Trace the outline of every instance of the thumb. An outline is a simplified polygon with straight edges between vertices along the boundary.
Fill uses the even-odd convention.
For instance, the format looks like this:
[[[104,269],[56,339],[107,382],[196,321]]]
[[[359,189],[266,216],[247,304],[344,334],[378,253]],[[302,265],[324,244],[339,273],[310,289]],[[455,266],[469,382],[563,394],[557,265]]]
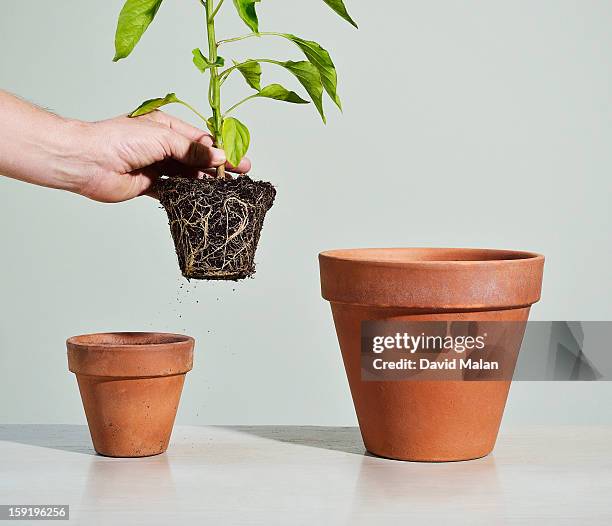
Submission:
[[[167,130],[165,134],[165,147],[168,157],[188,166],[200,169],[204,169],[223,165],[226,161],[226,156],[224,151],[220,149],[205,145],[200,142],[195,142],[172,130]]]

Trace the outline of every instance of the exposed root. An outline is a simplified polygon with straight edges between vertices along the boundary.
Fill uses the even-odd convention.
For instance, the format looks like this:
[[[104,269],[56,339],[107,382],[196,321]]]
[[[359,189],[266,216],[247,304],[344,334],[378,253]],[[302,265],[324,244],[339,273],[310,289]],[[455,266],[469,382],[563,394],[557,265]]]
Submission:
[[[198,180],[174,177],[160,180],[157,185],[160,201],[168,214],[170,226],[182,274],[189,279],[222,280],[237,280],[252,276],[255,271],[254,257],[266,214],[273,204],[276,191],[270,183],[252,181],[247,175],[230,180],[212,179]]]

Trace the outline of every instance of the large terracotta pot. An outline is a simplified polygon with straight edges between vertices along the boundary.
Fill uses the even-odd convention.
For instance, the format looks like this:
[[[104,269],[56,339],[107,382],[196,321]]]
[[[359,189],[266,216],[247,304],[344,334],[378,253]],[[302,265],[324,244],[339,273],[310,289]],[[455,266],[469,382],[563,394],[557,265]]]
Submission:
[[[531,305],[540,299],[544,260],[542,255],[524,252],[472,249],[403,249],[361,249],[324,252],[319,257],[323,298],[330,301],[338,338],[365,447],[373,454],[393,459],[423,461],[452,461],[479,458],[491,452],[494,447],[511,381],[363,381],[361,374],[361,322],[369,320],[417,321],[507,321],[526,322]]]
[[[67,339],[69,369],[76,375],[94,447],[99,454],[114,457],[142,457],[155,455],[165,452],[168,446],[183,386],[186,373],[192,369],[194,341],[191,337],[173,334],[143,333],[108,333],[77,336]]]

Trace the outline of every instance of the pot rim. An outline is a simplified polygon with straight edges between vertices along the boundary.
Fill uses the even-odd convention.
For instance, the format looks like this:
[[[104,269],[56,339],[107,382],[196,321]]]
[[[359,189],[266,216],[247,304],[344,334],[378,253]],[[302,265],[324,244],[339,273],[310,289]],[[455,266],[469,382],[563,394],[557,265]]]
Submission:
[[[85,334],[68,338],[66,343],[68,354],[69,370],[79,375],[105,377],[135,378],[169,376],[186,373],[192,369],[195,339],[189,336],[169,333],[139,332],[107,332]]]
[[[153,349],[171,346],[184,346],[186,343],[195,342],[194,338],[188,336],[175,333],[167,333],[128,331],[113,331],[111,332],[89,333],[70,337],[66,340],[66,344],[78,349],[104,348],[107,350],[120,349],[142,349],[146,347]],[[103,337],[116,338],[126,337],[126,339],[131,338],[135,340],[139,338],[150,339],[147,341],[134,342],[124,341],[99,341]],[[150,341],[158,338],[159,341]]]
[[[492,249],[468,248],[406,248],[371,248],[331,250],[319,254],[322,297],[334,303],[341,303],[366,306],[395,307],[417,310],[446,311],[494,310],[530,306],[540,299],[545,256],[532,252]]]
[[[535,252],[504,249],[472,248],[426,247],[392,247],[388,248],[378,247],[365,248],[335,249],[321,252],[320,257],[344,262],[387,265],[392,266],[423,267],[457,266],[472,265],[492,265],[501,264],[505,265],[533,260],[545,260],[544,255]],[[428,253],[452,254],[468,256],[464,259],[396,259],[386,258],[380,254],[385,252],[404,253],[409,254]],[[373,257],[363,257],[369,254]],[[479,253],[482,257],[476,257]]]

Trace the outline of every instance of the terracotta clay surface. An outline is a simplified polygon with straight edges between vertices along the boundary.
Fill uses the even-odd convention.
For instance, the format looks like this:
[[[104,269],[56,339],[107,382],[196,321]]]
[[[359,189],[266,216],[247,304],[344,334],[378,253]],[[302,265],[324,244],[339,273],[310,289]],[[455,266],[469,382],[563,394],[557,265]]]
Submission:
[[[487,455],[494,447],[510,385],[509,381],[361,381],[361,322],[367,320],[420,321],[527,321],[531,305],[540,299],[544,260],[543,256],[525,252],[467,249],[358,249],[326,252],[319,255],[323,298],[330,301],[339,342],[365,447],[375,455],[402,460],[427,461],[451,461],[472,459]]]
[[[192,337],[172,334],[142,333],[107,333],[77,336],[67,339],[69,369],[76,374],[79,387],[94,447],[99,454],[114,457],[143,457],[162,453],[167,450],[179,402],[186,373],[192,369],[194,342]]]

